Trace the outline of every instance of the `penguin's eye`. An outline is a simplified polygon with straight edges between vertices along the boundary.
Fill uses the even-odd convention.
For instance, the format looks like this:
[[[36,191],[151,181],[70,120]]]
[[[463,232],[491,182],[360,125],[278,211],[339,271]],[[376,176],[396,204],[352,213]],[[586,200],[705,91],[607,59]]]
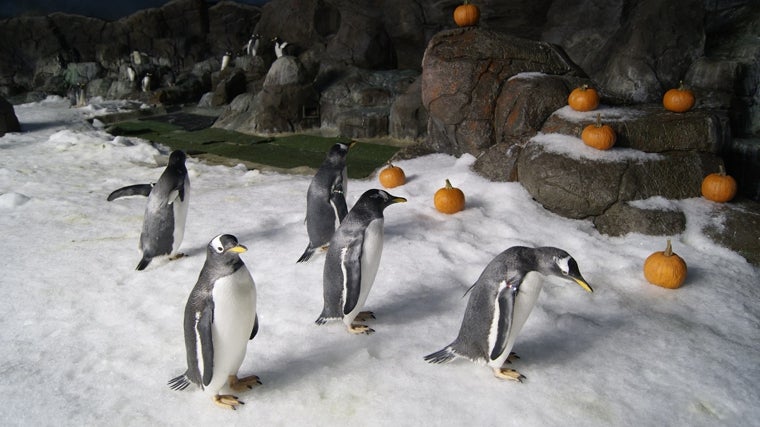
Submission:
[[[224,249],[223,247],[219,246],[217,248],[216,246],[216,250],[218,253],[222,253]]]

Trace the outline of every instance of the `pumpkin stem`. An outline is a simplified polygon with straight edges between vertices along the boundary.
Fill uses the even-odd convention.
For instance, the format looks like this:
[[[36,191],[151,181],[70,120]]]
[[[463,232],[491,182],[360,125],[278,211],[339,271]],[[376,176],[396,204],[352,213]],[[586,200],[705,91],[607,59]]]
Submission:
[[[679,80],[679,83],[678,90],[683,90],[685,89],[683,80]]]
[[[665,251],[663,253],[664,256],[668,257],[673,255],[672,247],[670,239],[667,239],[667,243]]]
[[[726,175],[726,172],[724,167],[723,164],[719,164],[719,175],[724,176]]]
[[[598,128],[602,127],[601,118],[601,117],[600,113],[597,113],[596,120],[596,122],[595,127]]]
[[[445,182],[445,188],[449,189],[453,188],[453,187],[450,182],[449,179],[446,179]]]
[[[583,91],[587,90],[588,88],[588,84],[584,84],[580,86],[580,90]]]

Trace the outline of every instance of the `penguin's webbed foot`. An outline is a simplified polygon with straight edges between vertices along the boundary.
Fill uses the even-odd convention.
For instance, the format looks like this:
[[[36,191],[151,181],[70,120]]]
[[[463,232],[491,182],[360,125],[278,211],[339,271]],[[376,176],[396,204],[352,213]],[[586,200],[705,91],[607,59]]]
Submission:
[[[527,377],[521,374],[517,371],[513,369],[499,368],[495,368],[493,369],[495,377],[499,378],[512,381],[521,382]]]
[[[184,257],[187,256],[183,253],[177,253],[169,256],[169,260],[173,261]]]
[[[366,334],[368,335],[376,331],[365,325],[359,324],[352,324],[348,327],[348,331],[353,334]]]
[[[516,353],[512,352],[511,351],[506,360],[506,363],[511,363],[516,360],[520,359],[520,358]]]
[[[369,311],[361,311],[363,312],[359,312],[355,318],[356,320],[361,321],[365,321],[373,319],[377,319],[376,318],[373,312]]]
[[[220,395],[216,394],[213,398],[215,404],[226,409],[236,410],[238,405],[242,405],[245,403],[241,401],[234,395]]]
[[[249,377],[239,378],[235,375],[230,375],[228,379],[229,385],[232,389],[239,392],[251,389],[255,386],[262,384],[259,377],[255,375],[247,376]]]

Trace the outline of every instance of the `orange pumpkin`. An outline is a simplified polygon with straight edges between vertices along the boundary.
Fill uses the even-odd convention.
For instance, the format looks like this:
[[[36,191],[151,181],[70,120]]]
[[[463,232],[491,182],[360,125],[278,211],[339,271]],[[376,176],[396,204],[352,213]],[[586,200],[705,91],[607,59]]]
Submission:
[[[685,280],[687,275],[687,266],[684,260],[672,251],[671,241],[668,239],[665,251],[656,252],[651,254],[645,261],[643,269],[644,275],[647,281],[655,285],[671,289],[679,288]]]
[[[596,123],[587,126],[582,130],[581,138],[585,144],[594,148],[601,150],[607,150],[613,147],[616,141],[616,133],[609,125],[603,124],[601,122],[600,114],[597,114]]]
[[[666,92],[663,97],[663,105],[665,109],[675,112],[683,112],[687,111],[693,107],[695,103],[695,97],[692,91],[685,88],[681,80],[678,88],[671,89]]]
[[[465,208],[465,197],[463,192],[459,188],[453,187],[447,178],[445,182],[445,187],[438,189],[434,195],[434,204],[436,209],[442,213],[451,214],[461,211]]]
[[[453,18],[456,24],[460,27],[464,27],[477,25],[479,20],[480,14],[479,8],[475,5],[470,3],[469,0],[464,0],[463,4],[456,7],[453,13]]]
[[[724,167],[720,164],[718,173],[713,173],[706,176],[703,180],[701,186],[701,194],[707,199],[716,202],[722,203],[727,202],[733,199],[737,192],[737,184],[734,178],[726,174]]]
[[[598,93],[594,88],[591,88],[585,84],[577,88],[573,89],[568,97],[568,105],[574,110],[583,112],[595,110],[598,107],[600,100]]]
[[[405,184],[405,174],[403,170],[399,167],[395,166],[389,161],[384,169],[380,172],[378,177],[381,184],[386,188],[393,188]]]

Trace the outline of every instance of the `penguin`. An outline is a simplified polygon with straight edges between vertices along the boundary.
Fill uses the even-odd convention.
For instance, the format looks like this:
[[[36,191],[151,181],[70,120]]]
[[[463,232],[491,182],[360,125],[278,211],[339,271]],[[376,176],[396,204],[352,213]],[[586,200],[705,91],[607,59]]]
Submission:
[[[146,73],[143,78],[141,82],[141,87],[143,92],[149,92],[151,89],[151,73]]]
[[[231,58],[233,54],[230,50],[226,51],[222,58],[220,71],[221,71],[225,70],[228,66]]]
[[[375,331],[364,324],[355,324],[354,320],[362,321],[375,318],[373,313],[361,311],[374,281],[378,269],[383,247],[383,237],[384,209],[393,204],[408,201],[404,198],[391,195],[384,190],[370,189],[362,195],[340,225],[332,238],[326,255],[323,273],[323,297],[324,305],[321,314],[315,323],[321,326],[330,320],[341,319],[351,333],[358,334],[369,334]]]
[[[183,151],[175,150],[170,155],[168,164],[164,171],[155,184],[138,184],[117,189],[108,196],[107,200],[112,201],[120,198],[132,196],[147,196],[148,200],[145,212],[139,247],[143,256],[135,269],[144,270],[155,256],[170,255],[175,259],[184,256],[177,252],[183,238],[189,200],[190,184],[187,170],[185,164],[186,156]]]
[[[251,274],[238,254],[248,251],[233,235],[223,234],[213,238],[207,246],[207,257],[197,281],[188,298],[185,308],[183,322],[187,364],[187,370],[181,375],[169,380],[168,385],[175,390],[185,390],[192,382],[208,393],[213,393],[213,402],[220,406],[232,410],[245,403],[233,395],[219,393],[226,384],[234,391],[243,391],[261,383],[259,377],[254,375],[243,378],[237,376],[246,354],[247,343],[254,338],[258,331],[258,320],[256,310],[256,289]]]
[[[281,58],[284,54],[284,52],[285,48],[290,44],[277,36],[275,36],[270,40],[274,43],[274,47],[276,58]]]
[[[134,82],[136,78],[136,73],[134,69],[131,65],[127,65],[126,69],[127,73],[128,80],[131,82]]]
[[[244,48],[247,55],[252,56],[256,56],[260,42],[260,35],[257,33],[253,33]]]
[[[76,107],[83,107],[87,105],[86,99],[86,95],[85,91],[87,86],[83,83],[79,83],[77,86],[76,99]]]
[[[504,364],[516,357],[511,351],[518,335],[534,306],[543,286],[543,276],[555,276],[569,281],[573,281],[589,292],[594,291],[580,273],[577,262],[564,250],[553,247],[541,247],[535,248],[516,246],[504,251],[498,255],[487,265],[474,285],[467,291],[470,295],[458,336],[453,342],[441,350],[423,357],[429,363],[447,363],[460,356],[475,362],[484,361],[492,368],[495,376],[499,378],[521,382],[526,377],[515,370],[504,368]]]
[[[350,148],[357,143],[352,140],[349,144],[337,143],[330,148],[323,162],[313,178],[307,190],[307,202],[306,223],[309,241],[306,249],[297,262],[304,262],[309,260],[317,249],[326,247],[335,230],[346,215],[348,211],[345,199],[345,193],[347,189],[347,179],[346,156]]]

